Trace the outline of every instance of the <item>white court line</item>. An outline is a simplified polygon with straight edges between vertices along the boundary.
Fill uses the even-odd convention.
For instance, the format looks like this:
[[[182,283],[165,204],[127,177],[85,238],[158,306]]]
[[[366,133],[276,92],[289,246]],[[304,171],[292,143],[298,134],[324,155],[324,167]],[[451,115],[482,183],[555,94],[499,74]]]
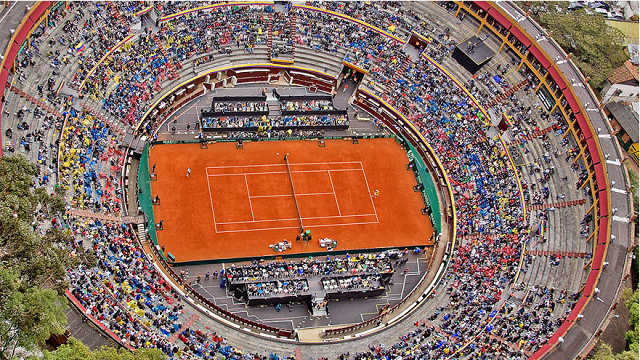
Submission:
[[[339,214],[340,216],[341,214],[341,213],[338,202],[337,197],[335,191],[334,185],[332,180],[331,173],[330,171],[327,171],[327,173],[329,177],[331,183],[333,194],[336,204]]]
[[[281,195],[268,195],[252,196],[249,198],[261,198],[280,197],[291,197],[294,195],[292,194],[283,194]],[[334,195],[334,193],[306,193],[302,194],[296,194],[296,196],[315,195]]]
[[[373,200],[371,197],[371,193],[366,175],[366,174],[363,167],[361,162],[360,161],[360,165],[362,169],[362,173],[364,177],[366,183],[369,196],[369,197],[375,213],[377,222],[379,222],[379,221]]]
[[[239,224],[254,223],[280,221],[289,221],[298,220],[298,218],[288,218],[286,219],[273,219],[259,220],[245,221],[223,222],[217,224],[221,225],[226,224]],[[356,215],[352,215],[332,216],[308,217],[304,217],[303,220],[325,219],[342,218],[357,217],[372,216],[376,216],[376,214],[360,214]]]
[[[301,196],[310,195],[333,195],[340,215],[336,216],[314,217],[300,218],[304,220],[342,218],[352,217],[375,216],[376,222],[363,222],[343,224],[330,224],[310,225],[304,227],[314,227],[339,226],[369,224],[379,223],[379,221],[373,200],[370,196],[371,193],[367,178],[361,161],[357,162],[309,163],[292,164],[289,166],[306,165],[354,164],[359,164],[359,169],[343,169],[305,170],[291,171],[291,173],[307,173],[328,172],[332,187],[332,193],[317,193],[295,194],[285,195],[250,196],[247,179],[247,175],[276,174],[286,174],[287,172],[280,172],[276,171],[255,173],[225,174],[220,174],[208,175],[208,169],[253,167],[274,166],[286,166],[286,164],[245,165],[212,167],[206,167],[207,178],[211,202],[214,225],[216,233],[243,232],[249,231],[268,230],[289,229],[298,227],[285,227],[265,228],[236,230],[218,231],[214,213],[213,212],[213,201],[209,179],[209,176],[244,176],[252,214],[252,221],[229,222],[219,223],[220,225],[227,224],[240,224],[266,222],[281,221],[289,221],[298,220],[298,218],[286,219],[256,220],[253,213],[251,199],[259,197]],[[374,213],[373,214],[341,215],[333,182],[330,173],[333,171],[362,171]]]
[[[221,175],[234,176],[242,176],[246,174],[244,173],[230,173],[228,174],[223,174]],[[208,174],[208,169],[206,169],[206,173],[208,177],[213,176],[221,176],[217,174],[212,175]]]
[[[292,227],[284,227],[268,228],[246,229],[235,230],[221,231],[217,231],[217,233],[232,233],[237,232],[258,231],[269,230],[292,229],[299,229],[299,226],[294,226]],[[347,226],[354,225],[375,224],[380,222],[376,221],[374,222],[363,222],[357,223],[339,224],[335,224],[313,225],[305,225],[305,228],[323,227],[330,226]]]
[[[250,167],[276,166],[286,166],[286,164],[260,164],[256,165],[238,165],[218,166],[214,166],[206,167],[207,169],[212,168],[217,168],[222,169],[227,168]],[[360,163],[361,167],[362,165],[360,161],[353,161],[351,162],[335,162],[313,163],[300,163],[290,164],[290,168],[291,166],[306,165],[316,165],[339,164],[355,164]]]
[[[246,175],[252,175],[275,174],[287,174],[286,170],[285,172],[253,172],[233,174],[234,173],[228,174],[217,174],[209,175],[207,172],[207,176],[211,177],[216,176],[223,176]],[[364,171],[361,169],[338,169],[334,170],[328,169],[330,170],[323,169],[325,170],[305,170],[291,171],[292,174],[297,173],[310,173],[325,172],[329,171],[333,172],[348,171]]]
[[[214,225],[214,230],[217,234],[217,226],[215,218],[214,209],[213,200],[211,192],[211,187],[209,182],[209,178],[207,175],[208,191],[209,189],[210,200],[212,212],[213,219]]]
[[[252,220],[255,220],[254,213],[252,207],[252,203],[249,189],[246,175],[245,173],[244,178],[245,182],[247,191],[247,193],[250,205],[251,212],[252,218]]]

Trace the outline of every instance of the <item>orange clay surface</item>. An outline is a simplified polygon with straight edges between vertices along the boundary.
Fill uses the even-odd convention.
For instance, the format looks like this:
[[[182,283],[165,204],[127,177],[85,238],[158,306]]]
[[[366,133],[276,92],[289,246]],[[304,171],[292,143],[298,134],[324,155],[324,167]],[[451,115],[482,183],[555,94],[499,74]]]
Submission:
[[[158,144],[149,150],[149,166],[156,164],[157,181],[151,181],[153,196],[159,195],[160,205],[153,206],[155,222],[162,220],[164,229],[158,232],[158,243],[175,256],[178,262],[286,255],[327,251],[318,243],[323,237],[338,241],[337,251],[355,251],[362,249],[431,245],[432,226],[429,217],[421,214],[424,204],[419,192],[412,191],[416,181],[412,172],[406,170],[407,154],[393,138],[359,140],[359,145],[343,140],[327,140],[324,147],[319,147],[317,141],[269,141],[245,142],[242,150],[232,142],[209,144],[207,149],[201,149],[199,144]],[[304,241],[296,242],[300,227],[300,216],[305,229],[311,230],[312,241],[305,245]],[[292,242],[292,248],[282,252],[276,252],[268,246],[285,240]],[[283,159],[288,152],[290,175]]]

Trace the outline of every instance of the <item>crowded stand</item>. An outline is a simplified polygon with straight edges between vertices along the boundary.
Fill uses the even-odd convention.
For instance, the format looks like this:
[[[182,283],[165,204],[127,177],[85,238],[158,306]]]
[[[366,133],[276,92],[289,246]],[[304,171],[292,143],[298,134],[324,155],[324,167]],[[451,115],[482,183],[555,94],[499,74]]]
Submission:
[[[80,112],[71,109],[69,118],[63,131],[60,141],[60,149],[59,168],[61,177],[60,186],[67,191],[70,204],[77,208],[93,210],[98,213],[107,212],[118,214],[121,210],[121,197],[122,193],[118,176],[124,160],[122,152],[117,146],[117,141],[108,125],[84,111]]]
[[[276,130],[267,128],[260,131],[232,131],[225,133],[229,139],[240,139],[255,140],[271,138],[279,138],[283,139],[290,138],[319,138],[324,136],[324,130],[302,130],[298,129]]]
[[[163,23],[163,32],[166,32],[168,53],[173,54],[174,61],[181,63],[198,55],[214,53],[230,53],[225,50],[242,48],[244,52],[252,53],[256,46],[266,44],[267,13],[271,6],[244,5],[240,6],[216,8],[210,11],[200,11],[191,16],[181,16]],[[216,33],[220,36],[212,36]]]
[[[418,21],[418,16],[410,9],[403,8],[401,2],[382,1],[378,4],[373,4],[365,2],[353,2],[313,1],[309,5],[320,8],[325,9],[349,16],[386,31],[399,35],[407,35],[410,29],[416,25]]]
[[[269,15],[272,20],[271,30],[272,40],[271,52],[270,54],[271,58],[277,58],[285,56],[289,57],[293,57],[293,35],[291,27],[289,12],[290,4],[285,4],[286,12],[274,12]]]
[[[295,295],[299,293],[308,292],[309,288],[308,284],[306,280],[282,280],[284,281],[264,282],[256,282],[247,284],[247,291],[249,296],[258,296],[267,297],[273,295],[285,294],[290,295]]]
[[[78,86],[87,78],[91,69],[119,42],[125,39],[129,34],[129,30],[116,18],[110,15],[110,9],[106,3],[96,3],[94,8],[86,9],[86,13],[81,7],[76,10],[77,14],[70,28],[71,33],[67,32],[68,46],[69,50],[74,52],[81,51],[78,62],[79,66],[74,76],[72,83]],[[89,92],[95,94],[99,91],[98,87],[98,83],[103,81],[104,77],[95,76],[93,81],[88,81],[86,85]],[[78,41],[84,46],[76,48]]]
[[[398,63],[401,52],[401,44],[379,33],[349,21],[336,18],[319,12],[298,8],[297,13],[300,25],[297,29],[301,45],[308,44],[313,50],[335,53],[341,49],[344,54],[344,61],[367,71],[373,67],[382,69],[386,69],[389,65]],[[379,70],[380,76],[384,75],[384,70]]]
[[[325,13],[315,12],[297,8],[296,11],[297,18],[296,29],[296,43],[301,46],[304,45],[317,52],[324,52],[337,55],[342,48],[341,43],[337,40],[345,37],[345,30],[338,28],[345,25],[343,21]],[[345,53],[343,49],[341,54]],[[335,29],[341,29],[338,31]]]
[[[201,120],[203,129],[218,129],[241,128],[257,128],[261,129],[274,128],[278,129],[280,128],[313,127],[320,128],[334,126],[348,126],[349,122],[347,116],[342,113],[337,115],[303,115],[285,116],[269,117],[263,116],[259,118],[240,116],[217,117],[217,118],[208,117]]]
[[[381,278],[379,274],[372,274],[374,275],[354,276],[342,278],[332,278],[322,279],[322,285],[324,289],[328,291],[337,290],[349,290],[370,289],[377,288],[381,287]]]
[[[297,261],[286,262],[282,261],[273,261],[262,264],[255,261],[250,265],[244,265],[239,267],[233,266],[226,269],[226,275],[230,283],[241,281],[250,281],[262,279],[267,279],[301,277],[324,276],[346,274],[353,272],[374,273],[388,272],[392,270],[394,266],[402,265],[404,259],[398,260],[400,256],[389,253],[366,253],[353,256],[347,255],[342,258],[337,256],[331,259],[323,260],[318,258],[304,259]]]
[[[214,112],[220,112],[224,113],[229,112],[257,112],[268,111],[270,106],[265,102],[214,102],[211,110]]]
[[[337,110],[333,105],[332,101],[328,100],[313,100],[309,101],[305,100],[301,101],[297,101],[285,100],[280,105],[282,111],[318,111]]]
[[[287,6],[288,13],[273,12],[272,7],[243,5],[198,12],[159,23],[159,30],[144,29],[98,64],[100,60],[131,33],[127,26],[112,15],[108,3],[99,2],[78,6],[72,2],[66,17],[58,20],[65,32],[61,37],[48,32],[34,40],[33,52],[46,46],[51,49],[44,60],[54,71],[47,79],[47,90],[40,84],[28,91],[65,110],[66,120],[23,105],[13,115],[15,125],[3,132],[12,143],[5,150],[32,152],[41,170],[36,186],[48,186],[54,173],[59,172],[58,182],[66,192],[69,207],[121,215],[121,175],[125,160],[115,128],[89,113],[75,108],[73,99],[56,96],[55,86],[62,77],[113,116],[132,126],[138,124],[158,93],[177,76],[168,64],[180,70],[188,61],[203,55],[209,62],[232,49],[249,53],[257,46],[266,45],[268,16],[273,15],[271,58],[293,53],[292,45],[343,56],[345,61],[370,72],[364,87],[382,97],[375,84],[388,88],[387,102],[403,113],[428,141],[445,168],[454,192],[458,239],[436,308],[412,331],[399,337],[395,344],[373,346],[355,354],[342,354],[357,359],[393,357],[435,359],[461,352],[462,356],[519,358],[540,348],[562,323],[579,298],[580,291],[516,282],[522,256],[524,273],[532,268],[532,258],[522,252],[533,236],[520,197],[530,205],[542,205],[552,198],[563,199],[565,195],[551,185],[566,175],[557,163],[564,159],[564,168],[575,176],[578,189],[588,174],[579,164],[568,164],[578,153],[571,141],[556,138],[568,129],[559,111],[551,114],[524,105],[513,94],[504,110],[514,120],[515,141],[549,123],[555,132],[543,137],[544,152],[521,173],[510,165],[508,150],[493,138],[484,138],[488,125],[474,101],[425,56],[411,60],[396,41],[358,24],[323,13]],[[190,314],[182,295],[170,284],[145,254],[132,229],[124,225],[71,217],[64,223],[86,247],[92,247],[99,262],[94,269],[80,268],[69,271],[70,292],[91,314],[129,346],[159,348],[170,358],[261,358],[265,355],[241,353],[241,344],[228,344],[224,334],[183,326]],[[323,286],[330,290],[371,288],[379,285],[380,275],[404,264],[400,254],[370,253],[342,257],[258,263],[225,268],[226,283],[256,281],[247,286],[249,296],[305,292],[310,287],[303,277],[341,275],[347,277],[322,279]],[[324,127],[350,125],[344,114],[265,117],[238,116],[202,117],[202,129],[229,129],[228,138],[250,139],[324,136]],[[310,2],[314,6],[345,14],[400,36],[418,22],[418,15],[398,2]],[[506,79],[496,82],[488,70],[463,85],[483,107],[511,86]],[[337,110],[329,100],[287,100],[280,103],[281,111],[318,111]],[[446,30],[424,53],[437,63],[447,58],[456,43]],[[269,111],[267,102],[213,102],[212,112]],[[159,17],[209,4],[204,2],[165,2],[152,9]],[[138,23],[135,14],[145,8],[142,2],[124,1],[115,5],[128,24]],[[27,50],[18,62],[18,71],[36,66],[35,57]],[[524,66],[521,75],[531,82],[524,90],[529,95],[536,79]],[[585,215],[579,229],[586,234],[594,218]],[[549,220],[549,210],[531,214],[541,220]],[[523,301],[515,301],[510,294],[517,291],[526,293]],[[289,14],[298,15],[295,32],[290,27]],[[51,140],[48,133],[59,132],[59,140]],[[182,344],[167,341],[175,333]],[[80,42],[87,50],[76,51]]]

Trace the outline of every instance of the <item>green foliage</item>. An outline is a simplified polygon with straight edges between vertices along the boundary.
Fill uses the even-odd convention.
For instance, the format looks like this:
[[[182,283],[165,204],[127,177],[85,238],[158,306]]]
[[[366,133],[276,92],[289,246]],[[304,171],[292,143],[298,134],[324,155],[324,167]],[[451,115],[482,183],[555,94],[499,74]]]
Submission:
[[[83,344],[75,338],[71,338],[66,344],[62,345],[52,352],[48,351],[44,351],[44,360],[161,360],[165,359],[165,355],[158,349],[139,349],[132,352],[125,349],[116,350],[115,348],[106,347],[102,347],[98,350],[92,352]],[[30,360],[38,359],[34,357]]]
[[[614,69],[622,65],[629,58],[623,49],[624,36],[620,30],[607,25],[601,15],[588,15],[584,9],[567,13],[556,11],[555,5],[553,9],[547,8],[537,13],[541,24],[550,31],[551,35],[566,52],[574,55],[573,60],[586,77],[590,77],[590,83],[596,88],[600,89],[605,86],[607,79]]]
[[[572,12],[568,12],[569,1],[525,1],[518,4],[526,11],[530,11],[531,17],[552,33],[550,34],[566,52],[574,54],[573,60],[585,76],[591,77],[590,82],[595,88],[602,88],[606,83],[606,76],[611,74],[612,70],[620,66],[628,59],[628,55],[623,51],[624,36],[620,30],[607,25],[603,16],[596,14],[589,14],[583,9]]]
[[[601,342],[596,350],[595,355],[590,359],[595,360],[638,360],[638,351],[624,351],[618,354],[612,354],[612,349],[607,343]]]
[[[2,341],[0,345],[0,359],[7,359],[12,357],[17,349],[32,350],[36,349],[38,343],[43,342],[53,333],[62,333],[66,324],[66,315],[64,311],[66,300],[61,300],[55,291],[37,286],[33,286],[20,291],[21,284],[18,275],[12,270],[5,268],[0,268],[0,320],[0,337]]]
[[[632,352],[638,353],[639,349],[639,318],[640,314],[639,303],[639,296],[640,294],[638,290],[633,291],[632,289],[628,288],[624,290],[623,297],[624,302],[630,313],[629,326],[630,324],[631,328],[625,335],[625,339],[629,347]]]
[[[630,350],[622,352],[618,354],[612,354],[612,348],[606,343],[600,343],[595,354],[592,358],[594,360],[638,360],[639,348],[639,335],[638,331],[639,321],[639,291],[628,288],[623,291],[622,299],[629,310],[630,314],[629,324],[631,328],[625,335],[625,339]]]
[[[595,354],[591,359],[594,360],[615,360],[615,359],[612,353],[612,348],[607,344],[603,342],[601,342],[598,347]]]
[[[66,316],[63,310],[67,303],[65,298],[59,296],[68,285],[66,278],[66,269],[77,266],[82,262],[91,265],[95,264],[95,258],[92,254],[81,249],[72,255],[72,235],[70,231],[59,228],[47,228],[48,220],[63,213],[65,204],[62,194],[48,194],[44,188],[33,189],[33,180],[37,175],[37,167],[22,156],[2,156],[0,160],[0,360],[12,357],[17,349],[32,350],[37,348],[38,343],[43,342],[53,333],[63,333],[66,325]]]

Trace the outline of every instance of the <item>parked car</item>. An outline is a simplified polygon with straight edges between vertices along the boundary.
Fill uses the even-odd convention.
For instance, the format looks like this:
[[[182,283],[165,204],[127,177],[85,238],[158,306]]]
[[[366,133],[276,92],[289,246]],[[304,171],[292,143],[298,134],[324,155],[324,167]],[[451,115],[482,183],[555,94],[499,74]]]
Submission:
[[[573,1],[569,4],[568,9],[569,11],[573,11],[578,10],[584,8],[585,4],[583,1]]]

